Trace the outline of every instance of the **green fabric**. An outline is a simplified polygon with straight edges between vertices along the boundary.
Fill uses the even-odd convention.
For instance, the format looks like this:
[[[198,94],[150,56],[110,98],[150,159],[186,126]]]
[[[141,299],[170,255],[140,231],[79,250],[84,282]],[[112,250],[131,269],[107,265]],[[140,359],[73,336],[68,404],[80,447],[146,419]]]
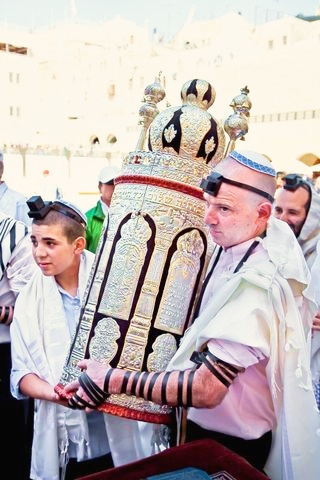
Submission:
[[[86,232],[86,249],[94,253],[96,253],[97,248],[100,238],[103,227],[105,216],[103,212],[100,200],[96,203],[96,206],[86,212],[87,221],[88,221]]]

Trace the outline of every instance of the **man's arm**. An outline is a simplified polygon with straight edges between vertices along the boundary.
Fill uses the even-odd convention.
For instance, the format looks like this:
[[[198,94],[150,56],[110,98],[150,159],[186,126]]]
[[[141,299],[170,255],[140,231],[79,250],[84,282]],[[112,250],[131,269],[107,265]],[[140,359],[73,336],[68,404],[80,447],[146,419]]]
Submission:
[[[38,268],[32,254],[32,246],[29,234],[22,238],[13,251],[8,265],[7,266],[6,273],[10,287],[11,291],[16,295],[20,294],[21,289],[29,280],[33,274],[36,269]]]
[[[318,311],[315,316],[313,321],[312,328],[313,331],[320,331],[320,311]]]
[[[70,405],[76,408],[81,408],[81,405],[90,408],[98,406],[106,399],[109,394],[125,394],[140,397],[158,404],[164,404],[172,406],[193,406],[197,408],[211,408],[219,404],[226,394],[231,383],[243,369],[221,361],[208,352],[194,354],[193,358],[196,364],[194,368],[182,371],[162,372],[132,372],[116,368],[111,368],[94,360],[83,360],[77,365],[86,371],[76,381],[72,382],[65,387],[66,392],[73,393]]]

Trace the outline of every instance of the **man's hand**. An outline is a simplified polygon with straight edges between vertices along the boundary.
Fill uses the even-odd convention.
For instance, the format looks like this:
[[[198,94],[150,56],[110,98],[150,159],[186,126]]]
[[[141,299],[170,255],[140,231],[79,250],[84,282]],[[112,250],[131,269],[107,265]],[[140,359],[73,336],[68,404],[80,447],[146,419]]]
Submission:
[[[320,331],[320,311],[318,311],[315,316],[313,321],[312,328],[313,331]]]
[[[80,361],[77,366],[86,373],[82,374],[87,380],[82,382],[80,378],[79,378],[67,384],[64,388],[67,393],[73,393],[73,395],[69,401],[69,406],[89,411],[98,407],[102,402],[97,402],[97,400],[103,393],[104,384],[106,375],[110,367],[97,361],[92,359]],[[104,392],[107,396],[109,392]],[[89,384],[88,381],[88,376],[89,378]]]

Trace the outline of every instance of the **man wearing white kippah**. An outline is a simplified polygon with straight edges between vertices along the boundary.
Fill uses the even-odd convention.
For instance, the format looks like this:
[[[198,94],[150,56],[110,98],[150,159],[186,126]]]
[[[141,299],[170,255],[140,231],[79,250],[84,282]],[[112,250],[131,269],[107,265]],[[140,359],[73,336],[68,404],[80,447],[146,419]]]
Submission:
[[[313,394],[308,352],[302,320],[311,321],[316,307],[308,287],[310,274],[295,236],[287,224],[272,217],[272,206],[276,183],[276,172],[266,157],[252,151],[232,151],[201,183],[206,204],[204,220],[216,245],[195,313],[194,320],[182,339],[179,347],[169,364],[166,372],[132,372],[106,366],[93,360],[81,360],[78,366],[85,370],[76,381],[70,383],[66,389],[74,395],[71,399],[72,405],[79,399],[99,405],[101,396],[95,392],[135,395],[157,403],[170,405],[187,411],[186,442],[202,438],[213,438],[244,457],[259,470],[264,471],[274,480],[300,480],[307,474],[309,480],[318,480],[320,476],[320,420]]]

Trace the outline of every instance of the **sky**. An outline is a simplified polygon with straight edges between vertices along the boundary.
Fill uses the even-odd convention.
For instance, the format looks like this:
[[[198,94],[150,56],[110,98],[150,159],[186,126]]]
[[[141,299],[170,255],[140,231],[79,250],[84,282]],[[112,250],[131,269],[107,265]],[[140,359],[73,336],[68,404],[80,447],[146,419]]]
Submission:
[[[232,11],[243,15],[250,23],[258,24],[281,17],[285,14],[293,15],[302,14],[307,16],[315,14],[317,9],[320,5],[320,0],[206,0],[0,0],[0,24],[6,23],[31,28],[43,27],[58,22],[68,20],[72,17],[81,20],[100,22],[112,20],[117,15],[125,19],[131,20],[142,26],[147,26],[150,31],[156,29],[159,36],[163,36],[166,40],[170,40],[189,19],[196,21],[219,17]]]

